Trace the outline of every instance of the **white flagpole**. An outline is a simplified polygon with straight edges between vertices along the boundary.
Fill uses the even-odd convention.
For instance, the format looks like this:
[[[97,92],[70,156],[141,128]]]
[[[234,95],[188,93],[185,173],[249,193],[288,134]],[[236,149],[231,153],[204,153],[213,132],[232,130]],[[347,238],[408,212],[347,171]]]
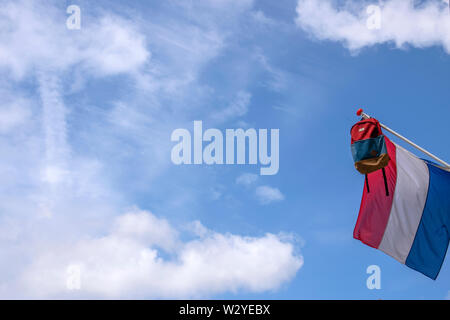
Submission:
[[[450,169],[450,164],[447,163],[431,153],[419,146],[403,136],[388,127],[381,123],[380,122],[381,127],[385,129],[387,131],[391,133],[404,141],[419,150],[435,160],[442,164],[446,169]],[[359,116],[361,116],[365,119],[367,119],[371,118],[370,116],[365,113],[364,113],[362,109],[359,109],[356,114]]]

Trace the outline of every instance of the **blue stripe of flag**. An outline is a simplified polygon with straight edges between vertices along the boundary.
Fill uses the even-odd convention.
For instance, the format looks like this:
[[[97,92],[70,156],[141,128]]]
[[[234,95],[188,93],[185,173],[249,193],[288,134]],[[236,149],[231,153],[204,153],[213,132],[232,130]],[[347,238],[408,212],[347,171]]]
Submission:
[[[418,229],[411,249],[405,263],[407,266],[412,268],[435,280],[438,275],[445,258],[450,239],[450,172],[441,169],[432,164],[427,163],[429,171],[429,185],[427,199]]]

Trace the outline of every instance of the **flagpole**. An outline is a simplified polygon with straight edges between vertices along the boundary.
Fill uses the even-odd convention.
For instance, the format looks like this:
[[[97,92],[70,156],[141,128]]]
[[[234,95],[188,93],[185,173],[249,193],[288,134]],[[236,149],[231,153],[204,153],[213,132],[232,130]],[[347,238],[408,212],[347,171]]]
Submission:
[[[393,130],[381,123],[380,122],[381,127],[385,129],[387,131],[396,136],[407,143],[419,150],[443,165],[448,169],[450,168],[450,164],[447,163],[441,159],[411,141]],[[364,114],[363,109],[359,109],[356,114],[359,116],[361,116],[365,119],[370,119],[371,117],[365,113]]]

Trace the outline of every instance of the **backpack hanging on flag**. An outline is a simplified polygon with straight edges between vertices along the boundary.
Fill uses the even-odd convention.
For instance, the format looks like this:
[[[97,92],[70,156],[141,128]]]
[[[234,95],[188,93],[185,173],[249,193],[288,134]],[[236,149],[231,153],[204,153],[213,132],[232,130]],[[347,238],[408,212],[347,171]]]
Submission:
[[[350,133],[351,133],[351,149],[355,167],[361,174],[365,174],[366,185],[368,192],[370,192],[369,187],[368,174],[378,170],[382,168],[386,192],[387,197],[389,192],[384,168],[388,165],[390,159],[387,152],[385,138],[382,132],[379,121],[373,118],[363,119],[352,126]]]
[[[420,272],[432,279],[436,279],[442,267],[450,242],[450,165],[377,121],[366,114],[361,109],[357,111],[358,116],[362,115],[363,119],[354,125],[351,130],[351,147],[356,169],[367,176],[370,181],[371,189],[369,193],[367,178],[356,223],[353,234],[354,238],[373,248],[380,250],[408,267]],[[393,142],[381,132],[381,127],[429,156],[440,163],[441,165],[420,158]]]

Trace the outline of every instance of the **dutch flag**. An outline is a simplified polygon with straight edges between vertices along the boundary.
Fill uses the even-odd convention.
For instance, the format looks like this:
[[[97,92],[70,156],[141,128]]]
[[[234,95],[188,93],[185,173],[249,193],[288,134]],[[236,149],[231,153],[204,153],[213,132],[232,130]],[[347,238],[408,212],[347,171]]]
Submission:
[[[384,180],[381,170],[368,174],[370,193],[365,185],[359,213],[353,236],[364,243],[382,251],[409,267],[418,271],[431,278],[436,279],[443,264],[449,243],[450,235],[450,173],[437,165],[419,158],[386,138],[387,151],[391,160],[385,170],[390,195],[386,195]]]

